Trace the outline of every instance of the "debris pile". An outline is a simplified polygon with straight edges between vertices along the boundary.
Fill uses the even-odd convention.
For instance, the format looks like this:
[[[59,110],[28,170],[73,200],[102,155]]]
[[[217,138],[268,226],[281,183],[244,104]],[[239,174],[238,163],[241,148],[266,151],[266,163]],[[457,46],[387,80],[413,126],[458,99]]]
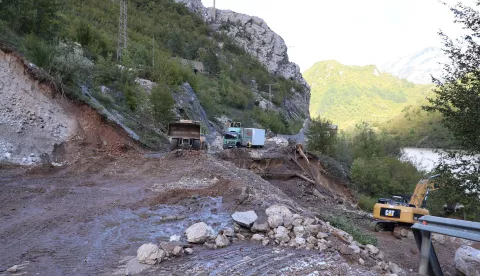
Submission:
[[[162,243],[158,246],[154,244],[144,244],[137,250],[137,258],[140,263],[149,264],[157,264],[170,257],[176,257],[193,253],[192,244],[203,245],[210,249],[214,249],[226,247],[232,243],[249,240],[260,243],[264,246],[271,245],[308,250],[315,250],[327,252],[337,252],[346,258],[372,268],[379,273],[390,273],[398,275],[404,272],[397,264],[386,261],[383,253],[374,245],[363,245],[355,241],[351,235],[344,231],[336,228],[317,218],[306,217],[301,215],[292,213],[289,208],[283,205],[273,205],[265,210],[265,214],[258,216],[256,212],[252,210],[244,212],[235,212],[231,216],[235,223],[233,228],[225,227],[216,234],[212,227],[203,222],[199,222],[192,225],[185,230],[186,243],[180,242],[177,235],[170,242]]]

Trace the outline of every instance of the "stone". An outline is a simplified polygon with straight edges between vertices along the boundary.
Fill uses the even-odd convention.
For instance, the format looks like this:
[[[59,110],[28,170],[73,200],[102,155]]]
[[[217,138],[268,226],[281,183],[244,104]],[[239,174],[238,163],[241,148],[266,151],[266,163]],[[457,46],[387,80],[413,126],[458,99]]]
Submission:
[[[359,261],[358,259],[360,265],[364,265],[365,263],[364,259],[360,258],[359,257]]]
[[[263,246],[267,246],[269,244],[270,240],[267,238],[266,238],[262,240],[262,244]]]
[[[375,257],[376,257],[376,259],[383,261],[384,261],[385,257],[383,252],[380,251]]]
[[[291,217],[284,217],[283,220],[283,225],[287,228],[293,227],[293,220],[294,222],[293,216]]]
[[[177,257],[183,255],[184,252],[183,247],[179,246],[177,246],[173,249],[172,254],[172,255]]]
[[[210,249],[217,249],[217,247],[215,243],[207,242],[206,243],[205,241],[204,246]]]
[[[305,218],[302,224],[304,226],[313,225],[311,224],[315,223],[315,220],[311,218],[307,218],[309,217]]]
[[[185,232],[185,234],[189,243],[204,243],[207,239],[209,236],[214,235],[214,232],[212,228],[203,222],[199,222],[199,223],[194,224],[187,228]]]
[[[266,212],[267,216],[279,215],[283,218],[288,217],[293,217],[293,216],[292,212],[288,209],[288,207],[281,205],[273,205],[268,208],[267,208],[265,212]]]
[[[242,212],[236,212],[231,216],[235,222],[239,224],[240,225],[247,227],[251,227],[252,225],[258,218],[257,213],[256,215],[255,211],[251,210],[252,211]]]
[[[404,228],[402,228],[401,231],[401,236],[404,237],[408,237],[408,234],[409,230]]]
[[[319,250],[320,251],[324,251],[328,249],[328,247],[327,243],[325,243],[319,242],[317,245],[317,246]]]
[[[215,240],[215,243],[218,249],[219,248],[227,247],[230,243],[229,238],[222,234],[218,234]]]
[[[295,245],[298,247],[304,246],[306,242],[304,238],[298,237],[297,237],[293,240],[295,241]]]
[[[6,270],[7,272],[12,273],[17,273],[18,271],[18,265],[15,265],[11,267]]]
[[[360,247],[354,244],[350,244],[349,246],[352,250],[354,254],[360,254],[361,249],[360,248]]]
[[[307,242],[314,245],[317,243],[317,239],[315,237],[311,236],[310,235],[307,239]]]
[[[258,220],[254,222],[252,227],[251,230],[253,232],[269,232],[270,230],[270,229],[268,221],[262,221]]]
[[[150,243],[148,244],[144,244],[138,248],[137,253],[137,258],[139,262],[139,263],[146,264],[154,265],[155,264],[160,263],[165,256],[165,252],[158,247],[157,245]]]
[[[375,255],[379,253],[379,249],[375,246],[370,244],[368,244],[367,243],[366,248],[369,252],[371,255]]]
[[[235,233],[233,229],[229,227],[222,229],[223,236],[224,235],[228,237],[234,237],[235,235]]]
[[[295,226],[293,229],[293,231],[296,237],[303,237],[305,234],[305,228],[302,226]]]
[[[456,252],[454,262],[456,270],[462,273],[467,276],[480,276],[480,250],[477,250],[472,247],[464,245],[459,248]]]
[[[388,266],[391,273],[398,274],[403,271],[402,270],[397,264],[396,264],[392,262],[389,262]]]
[[[319,232],[316,237],[318,238],[316,239],[324,239],[328,237],[328,234],[327,233]]]
[[[339,248],[339,252],[344,255],[352,255],[354,253],[352,248],[351,248],[347,245],[346,244],[342,244]]]
[[[294,218],[293,222],[292,223],[293,226],[301,226],[303,221],[303,218]]]
[[[245,236],[241,234],[238,234],[237,232],[236,236],[238,239],[242,241],[245,240]]]
[[[171,237],[170,235],[169,241],[172,242],[177,242],[181,240],[181,236],[179,235],[172,235]]]
[[[319,225],[310,225],[306,226],[306,231],[312,235],[315,236],[322,230],[322,227]]]
[[[257,241],[261,241],[265,238],[264,235],[260,234],[254,234],[251,239],[252,240]]]
[[[281,242],[289,242],[290,240],[290,236],[288,235],[288,231],[285,227],[281,226],[279,226],[276,230],[275,239],[276,239]]]
[[[194,254],[193,253],[193,249],[191,248],[187,248],[183,251],[188,255]]]
[[[273,215],[268,217],[268,223],[271,228],[276,228],[283,225],[283,217],[281,215],[277,214]]]
[[[161,242],[159,247],[165,252],[168,257],[173,252],[174,248],[180,245],[180,243],[178,242]]]

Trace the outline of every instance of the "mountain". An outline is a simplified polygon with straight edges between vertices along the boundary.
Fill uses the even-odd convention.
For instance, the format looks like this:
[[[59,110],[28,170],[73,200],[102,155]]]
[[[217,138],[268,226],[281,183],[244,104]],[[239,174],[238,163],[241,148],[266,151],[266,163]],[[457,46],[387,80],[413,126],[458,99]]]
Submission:
[[[408,80],[414,83],[423,84],[428,84],[432,82],[431,76],[439,78],[441,76],[443,65],[449,61],[447,57],[440,48],[430,47],[422,50],[411,55],[405,56],[396,60],[377,66],[381,71],[389,73],[399,78]]]
[[[355,126],[358,122],[365,121],[376,124],[384,122],[400,114],[404,107],[425,102],[426,96],[430,93],[432,86],[415,84],[387,73],[382,73],[375,65],[363,66],[347,66],[331,60],[318,62],[304,72],[304,76],[311,87],[310,113],[312,117],[320,116],[330,120],[344,129]]]

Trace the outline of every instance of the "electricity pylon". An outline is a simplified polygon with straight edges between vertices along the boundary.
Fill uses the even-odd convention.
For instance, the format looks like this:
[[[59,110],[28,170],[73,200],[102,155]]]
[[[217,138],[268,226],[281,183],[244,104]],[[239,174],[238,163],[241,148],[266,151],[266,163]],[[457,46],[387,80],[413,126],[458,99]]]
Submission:
[[[128,0],[120,0],[120,8],[119,25],[119,29],[117,47],[117,60],[121,60],[122,59],[122,55],[124,50],[127,49],[127,23],[128,19],[127,12]]]

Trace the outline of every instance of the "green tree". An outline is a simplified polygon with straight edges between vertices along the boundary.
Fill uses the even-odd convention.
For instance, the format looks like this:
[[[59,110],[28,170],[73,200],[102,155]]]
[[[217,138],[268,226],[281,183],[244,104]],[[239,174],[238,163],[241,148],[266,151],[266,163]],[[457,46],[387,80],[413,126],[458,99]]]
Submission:
[[[450,161],[441,163],[436,169],[441,175],[438,181],[446,201],[465,203],[466,210],[474,214],[478,212],[480,189],[480,157],[474,155],[480,153],[480,94],[480,56],[478,39],[480,38],[480,13],[475,9],[460,3],[450,8],[455,16],[455,21],[463,25],[463,29],[468,33],[460,39],[454,40],[443,32],[439,32],[444,44],[444,51],[451,61],[444,65],[444,71],[441,78],[432,78],[436,87],[435,96],[429,99],[430,105],[423,107],[428,111],[437,111],[442,114],[443,118],[442,122],[453,134],[463,148],[463,152],[450,152],[447,157]],[[480,1],[475,5],[480,6]]]
[[[333,153],[335,148],[336,138],[336,131],[333,127],[332,123],[328,120],[324,118],[316,117],[311,120],[308,131],[306,135],[308,140],[308,149],[311,151],[315,151],[323,153],[328,155]]]
[[[152,89],[150,99],[153,109],[153,115],[155,120],[159,123],[165,126],[174,119],[174,114],[172,110],[175,102],[172,96],[169,88],[165,85],[160,84]]]

